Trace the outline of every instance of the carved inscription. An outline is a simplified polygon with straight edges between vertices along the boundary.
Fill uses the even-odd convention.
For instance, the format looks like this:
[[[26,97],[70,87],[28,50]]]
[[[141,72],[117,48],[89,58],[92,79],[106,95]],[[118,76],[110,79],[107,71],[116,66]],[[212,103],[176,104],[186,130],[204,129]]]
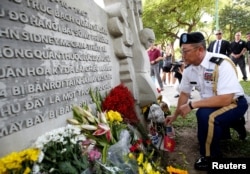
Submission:
[[[76,105],[91,104],[92,102],[89,96],[89,89],[95,89],[104,93],[111,89],[112,69],[110,54],[109,36],[106,27],[92,19],[88,12],[76,7],[72,7],[61,0],[2,0],[0,3],[0,20],[1,24],[0,31],[0,121],[0,138],[33,126],[55,119],[71,112],[72,105]]]

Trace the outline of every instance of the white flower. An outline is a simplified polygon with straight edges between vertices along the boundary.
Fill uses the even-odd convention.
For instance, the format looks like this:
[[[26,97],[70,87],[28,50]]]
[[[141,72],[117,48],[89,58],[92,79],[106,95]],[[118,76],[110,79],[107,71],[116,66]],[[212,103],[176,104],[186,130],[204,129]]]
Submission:
[[[65,147],[63,150],[62,148],[61,154],[67,151],[67,149]]]
[[[43,151],[40,151],[39,158],[38,156],[38,161],[36,162],[41,163],[44,157],[44,155]]]
[[[49,173],[51,173],[56,169],[53,168],[52,167],[49,171]]]
[[[32,174],[39,174],[40,170],[40,169],[39,165],[35,164],[34,163],[32,170]]]

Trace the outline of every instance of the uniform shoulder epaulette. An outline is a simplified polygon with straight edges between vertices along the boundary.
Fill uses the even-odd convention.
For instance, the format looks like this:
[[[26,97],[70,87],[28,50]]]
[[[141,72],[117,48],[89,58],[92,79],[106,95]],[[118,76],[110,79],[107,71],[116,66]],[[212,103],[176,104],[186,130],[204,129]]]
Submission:
[[[212,59],[211,57],[209,61],[218,65],[219,65],[223,62],[224,58],[218,57],[212,57]]]
[[[189,64],[184,67],[185,69],[189,67],[191,65]]]

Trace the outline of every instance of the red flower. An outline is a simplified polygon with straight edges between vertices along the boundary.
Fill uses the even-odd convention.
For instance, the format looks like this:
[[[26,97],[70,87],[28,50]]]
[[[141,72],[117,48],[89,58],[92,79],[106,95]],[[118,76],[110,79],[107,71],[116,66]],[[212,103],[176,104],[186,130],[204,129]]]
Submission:
[[[127,87],[122,84],[120,84],[111,90],[110,92],[104,100],[102,104],[102,110],[104,111],[109,110],[113,110],[118,112],[122,115],[124,122],[134,124],[139,122],[139,120],[136,115],[135,108],[135,102],[133,96]]]

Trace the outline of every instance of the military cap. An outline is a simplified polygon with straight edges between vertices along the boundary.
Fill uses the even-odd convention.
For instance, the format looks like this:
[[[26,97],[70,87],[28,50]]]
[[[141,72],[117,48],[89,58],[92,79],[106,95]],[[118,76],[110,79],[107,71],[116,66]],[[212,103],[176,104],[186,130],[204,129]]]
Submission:
[[[190,44],[199,43],[203,41],[204,41],[204,35],[203,37],[202,33],[198,32],[192,32],[190,33],[183,33],[180,37],[180,46],[183,44]]]

